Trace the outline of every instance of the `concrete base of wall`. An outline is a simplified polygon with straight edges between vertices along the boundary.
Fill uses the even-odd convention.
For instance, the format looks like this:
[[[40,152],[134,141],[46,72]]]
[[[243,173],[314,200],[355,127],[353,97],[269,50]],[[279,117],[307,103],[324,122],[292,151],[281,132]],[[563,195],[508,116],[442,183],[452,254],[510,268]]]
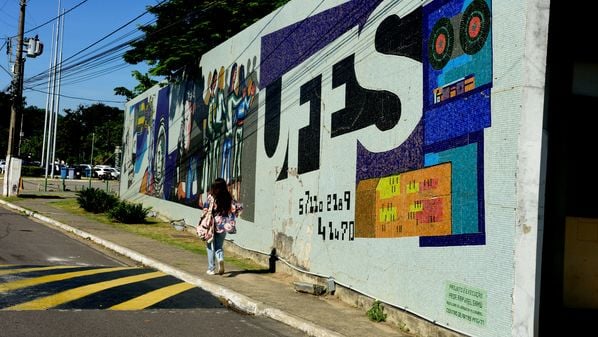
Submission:
[[[324,288],[327,296],[332,296],[350,305],[362,310],[365,316],[367,310],[371,308],[375,300],[356,291],[335,283],[333,292],[328,291],[329,283],[329,278],[312,274],[292,267],[280,260],[276,259],[272,252],[268,254],[245,249],[237,245],[233,241],[225,240],[225,250],[239,256],[247,258],[258,264],[268,268],[273,272],[289,275],[293,282],[299,282]],[[383,303],[384,311],[387,315],[386,321],[395,325],[404,331],[418,336],[435,337],[463,337],[467,336],[445,328],[402,309]]]

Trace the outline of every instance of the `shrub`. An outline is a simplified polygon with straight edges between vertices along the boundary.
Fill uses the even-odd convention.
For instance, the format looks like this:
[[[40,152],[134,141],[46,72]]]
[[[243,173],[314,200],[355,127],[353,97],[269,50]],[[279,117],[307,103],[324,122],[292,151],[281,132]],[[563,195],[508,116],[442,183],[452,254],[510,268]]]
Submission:
[[[88,188],[77,192],[77,201],[80,207],[84,209],[89,212],[97,213],[101,213],[106,212],[115,206],[118,202],[118,198],[113,195],[106,192],[98,188]]]
[[[44,168],[35,166],[22,166],[21,171],[21,176],[26,177],[37,177],[44,176],[45,172]]]
[[[367,311],[367,315],[370,320],[378,322],[385,321],[387,316],[387,314],[383,312],[384,308],[379,300],[375,300],[371,308]]]
[[[124,201],[120,202],[108,211],[108,216],[112,219],[126,224],[145,223],[146,221],[145,219],[152,207],[144,208],[141,203],[132,203]]]

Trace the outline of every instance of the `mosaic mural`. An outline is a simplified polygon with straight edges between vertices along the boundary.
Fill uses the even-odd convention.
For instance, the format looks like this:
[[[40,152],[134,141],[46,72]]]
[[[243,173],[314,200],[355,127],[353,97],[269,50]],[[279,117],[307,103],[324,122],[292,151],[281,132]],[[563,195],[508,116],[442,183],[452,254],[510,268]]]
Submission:
[[[421,246],[485,244],[483,185],[483,129],[490,126],[490,92],[492,75],[490,8],[488,2],[475,0],[471,2],[447,1],[437,1],[423,7],[421,15],[424,77],[424,116],[420,127],[415,130],[409,140],[393,151],[372,154],[360,146],[358,150],[356,224],[356,235],[366,237],[386,237],[419,236]],[[400,50],[401,41],[386,43],[395,46],[382,48],[387,52]],[[398,32],[393,35],[388,29],[384,31],[385,41],[394,36],[402,36]],[[417,13],[412,21],[417,21],[421,14]],[[370,205],[376,205],[374,211],[369,210]]]
[[[134,144],[125,143],[130,163],[125,163],[129,188],[135,181],[136,177],[141,180],[138,192],[201,209],[209,186],[216,177],[222,177],[227,180],[234,195],[239,196],[242,177],[242,165],[245,123],[246,117],[256,109],[257,83],[255,75],[249,68],[250,62],[248,66],[233,64],[228,70],[223,67],[209,72],[207,78],[200,80],[189,80],[161,88],[156,97],[147,98],[131,106],[128,111],[134,120]],[[145,169],[141,172],[142,163],[146,163]],[[125,134],[125,139],[131,138]]]
[[[296,157],[294,173],[300,175],[319,170],[321,165],[322,93],[325,85],[344,89],[345,106],[331,114],[330,138],[342,137],[372,126],[383,132],[394,128],[399,123],[404,109],[402,97],[390,91],[369,89],[361,84],[356,73],[356,54],[350,54],[336,61],[331,68],[331,83],[325,83],[322,75],[315,74],[299,86],[297,105],[309,105],[307,124],[297,130],[297,148],[289,147],[290,137],[282,132],[281,120],[285,86],[282,78],[328,46],[333,41],[354,28],[361,29],[382,1],[349,1],[262,36],[260,43],[260,64],[256,58],[208,69],[200,69],[201,77],[162,88],[155,94],[129,107],[134,124],[132,143],[127,145],[129,163],[125,163],[125,173],[130,187],[136,178],[141,180],[138,192],[201,209],[209,183],[219,176],[227,179],[235,197],[240,196],[243,177],[242,167],[247,117],[258,109],[258,91],[265,91],[263,151],[271,158],[280,147],[286,152],[276,180],[282,182],[289,178],[289,158]],[[403,16],[389,15],[379,22],[373,38],[376,51],[382,54],[404,57],[422,63],[422,118],[404,142],[394,149],[380,152],[370,151],[357,140],[354,200],[354,219],[347,219],[358,238],[420,237],[420,246],[478,245],[485,244],[483,130],[491,125],[490,105],[492,81],[491,3],[484,0],[462,1],[436,0]],[[322,224],[318,222],[318,232],[322,232]]]

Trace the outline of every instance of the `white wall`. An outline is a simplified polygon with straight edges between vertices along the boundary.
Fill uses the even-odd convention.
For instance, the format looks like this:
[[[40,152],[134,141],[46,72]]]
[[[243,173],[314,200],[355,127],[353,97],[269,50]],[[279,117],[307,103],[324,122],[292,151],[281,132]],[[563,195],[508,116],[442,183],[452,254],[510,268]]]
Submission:
[[[246,205],[234,242],[241,246],[266,253],[275,247],[280,257],[310,272],[332,277],[339,283],[458,331],[477,336],[530,336],[534,334],[537,247],[541,137],[541,107],[543,98],[547,5],[517,1],[499,2],[483,1],[316,1],[294,0],[201,57],[201,78],[165,88],[154,88],[127,104],[127,112],[121,196],[141,202],[172,218],[196,224],[207,184],[218,176],[226,177],[234,194]],[[146,151],[136,150],[136,162],[131,162],[134,142],[145,144]],[[248,92],[247,108],[242,110],[243,88]],[[127,180],[127,166],[135,170]],[[215,73],[214,90],[210,85]]]

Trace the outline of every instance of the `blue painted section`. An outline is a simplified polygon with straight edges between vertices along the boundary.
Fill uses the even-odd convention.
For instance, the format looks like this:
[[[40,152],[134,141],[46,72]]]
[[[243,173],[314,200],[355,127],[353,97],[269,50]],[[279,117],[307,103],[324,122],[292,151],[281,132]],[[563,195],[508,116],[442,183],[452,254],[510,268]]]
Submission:
[[[490,113],[490,89],[486,89],[476,94],[467,96],[463,99],[459,99],[451,101],[445,104],[441,104],[437,107],[429,110],[424,113],[425,136],[425,145],[430,145],[437,142],[444,141],[473,132],[479,131],[491,126]]]
[[[425,154],[425,166],[430,166],[450,162],[452,167],[451,178],[451,202],[452,234],[474,233],[478,231],[477,182],[476,175],[471,172],[477,172],[477,144],[473,143],[462,147],[455,148],[438,153]]]
[[[422,33],[423,37],[422,49],[424,70],[423,93],[425,136],[424,144],[428,145],[445,141],[479,131],[491,126],[491,99],[490,90],[492,86],[492,27],[482,48],[474,54],[470,55],[465,53],[457,46],[459,38],[459,27],[454,27],[455,44],[450,61],[440,69],[434,69],[430,63],[428,45],[434,25],[441,18],[451,19],[454,24],[459,22],[462,13],[472,1],[455,1],[439,0],[424,6],[423,25]],[[441,102],[434,103],[434,89],[445,87],[465,78],[473,78],[473,89]],[[491,1],[486,1],[486,2],[491,9]]]
[[[169,124],[170,102],[169,100],[170,96],[170,86],[167,87],[163,88],[159,91],[157,99],[156,117],[155,121],[153,142],[154,152],[155,154],[157,152],[156,147],[156,142],[158,135],[160,123],[164,123],[164,127],[166,132],[165,145],[166,150],[163,155],[166,156],[169,145],[168,136]],[[171,187],[166,179],[162,187],[163,191],[169,191]],[[157,168],[153,167],[151,168],[154,170]],[[165,164],[167,159],[164,159]],[[154,173],[152,171],[152,176]]]
[[[380,4],[382,0],[353,0],[345,3],[312,16],[262,37],[261,42],[260,89],[262,89],[328,45],[349,30],[356,26],[362,27],[373,10]]]
[[[420,237],[420,246],[426,247],[473,245],[482,245],[486,243],[485,230],[485,216],[483,179],[484,175],[483,154],[483,132],[476,132],[465,136],[434,144],[424,148],[424,166],[429,166],[451,161],[452,167],[452,205],[451,209],[452,215],[452,235]]]

